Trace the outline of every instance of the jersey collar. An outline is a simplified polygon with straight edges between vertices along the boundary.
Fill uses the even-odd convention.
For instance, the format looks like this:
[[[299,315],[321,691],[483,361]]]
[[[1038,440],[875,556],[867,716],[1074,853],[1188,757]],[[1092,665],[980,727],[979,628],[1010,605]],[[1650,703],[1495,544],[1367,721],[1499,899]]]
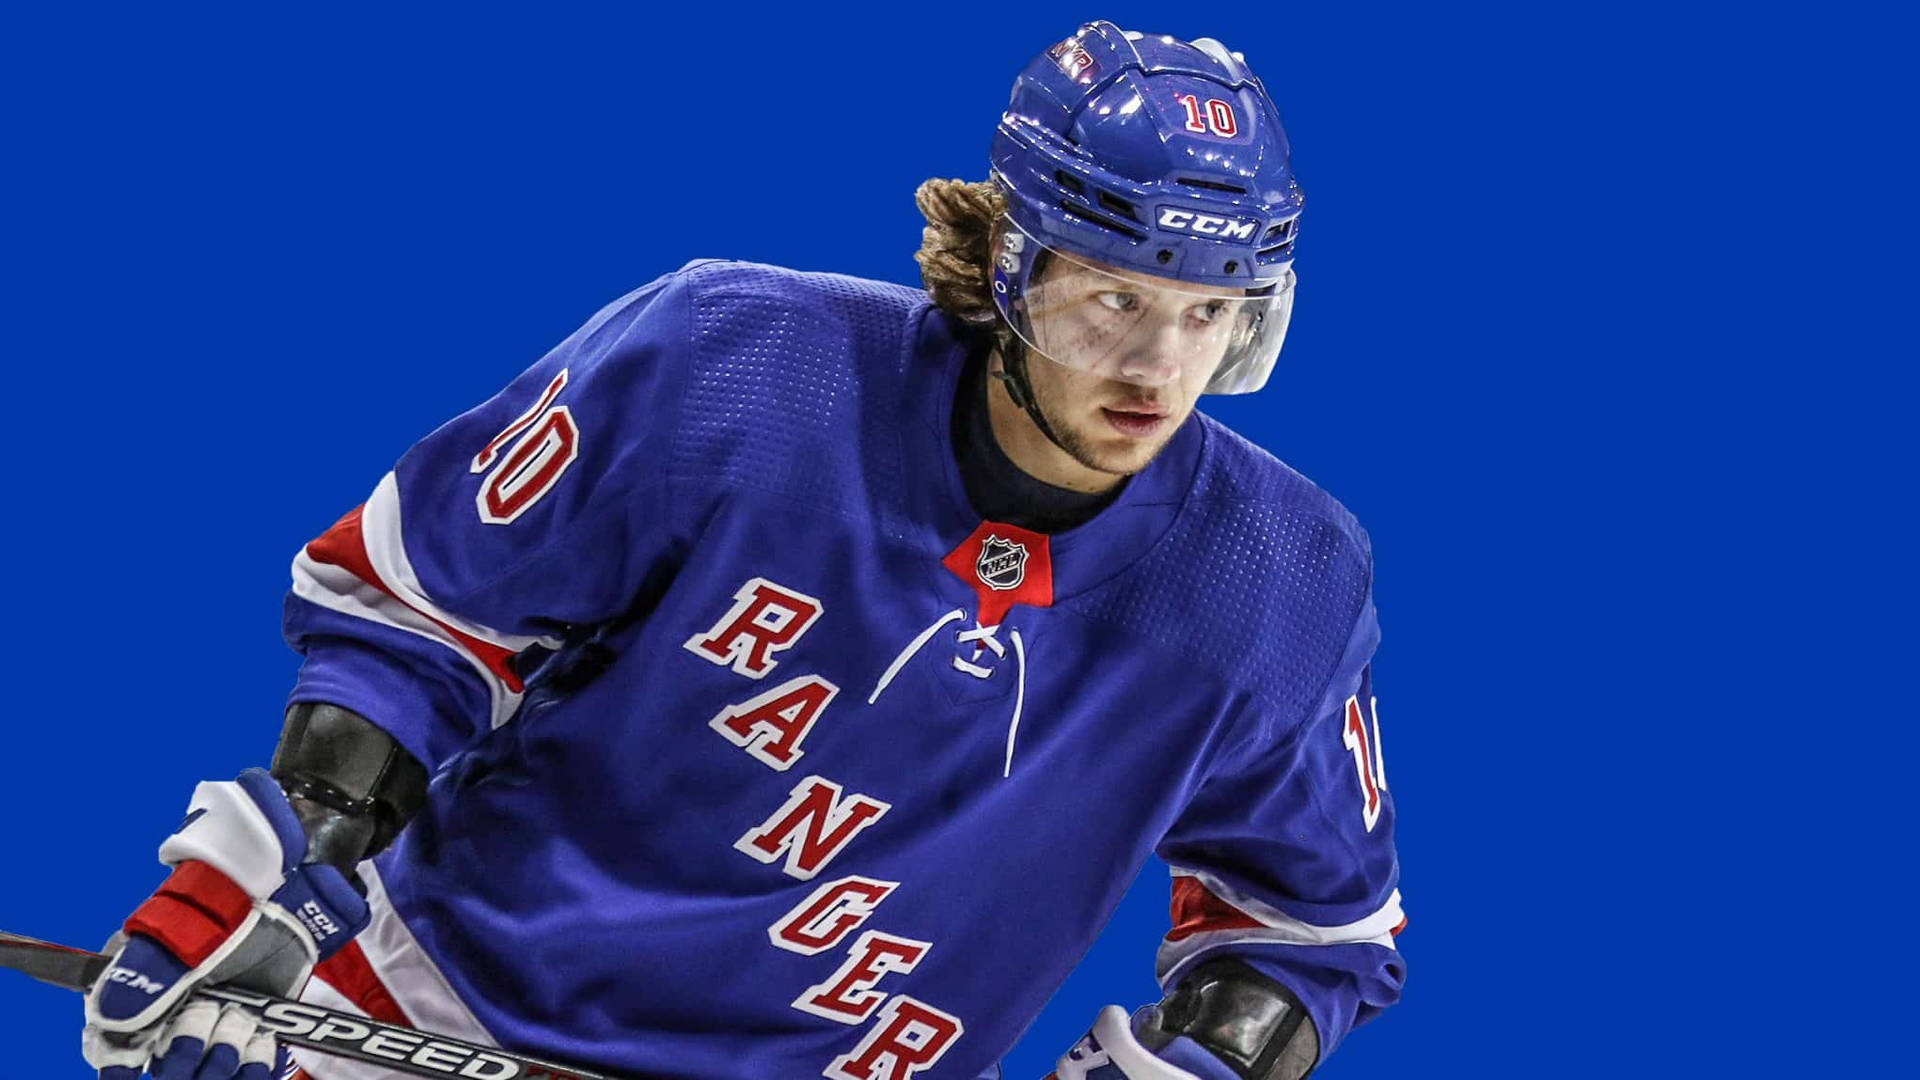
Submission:
[[[937,564],[977,531],[983,521],[967,499],[952,448],[953,403],[970,342],[945,315],[928,303],[910,329],[904,385],[902,461],[906,464],[905,493],[913,541]],[[1140,559],[1167,532],[1182,510],[1205,453],[1206,431],[1197,414],[1190,416],[1151,464],[1128,483],[1115,501],[1088,521],[1050,537],[1053,600],[1058,604],[1115,576]]]

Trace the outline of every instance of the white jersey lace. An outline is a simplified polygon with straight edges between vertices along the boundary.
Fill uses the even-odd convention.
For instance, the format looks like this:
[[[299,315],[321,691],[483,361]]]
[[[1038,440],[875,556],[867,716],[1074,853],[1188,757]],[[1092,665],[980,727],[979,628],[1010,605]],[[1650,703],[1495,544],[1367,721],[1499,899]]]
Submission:
[[[977,621],[972,629],[958,631],[955,636],[956,646],[973,646],[971,658],[952,656],[952,667],[979,679],[991,678],[997,668],[976,663],[984,653],[991,652],[996,659],[1005,659],[1008,646],[999,640],[1000,624],[982,626]],[[868,699],[868,704],[873,705],[910,659],[931,641],[947,624],[968,618],[964,609],[954,609],[944,614],[912,639],[887,667]],[[1023,641],[1017,629],[1011,629],[1009,637],[1015,656],[1016,682],[1015,702],[1007,733],[1003,777],[1009,776],[1024,702],[1024,689],[1026,658]]]

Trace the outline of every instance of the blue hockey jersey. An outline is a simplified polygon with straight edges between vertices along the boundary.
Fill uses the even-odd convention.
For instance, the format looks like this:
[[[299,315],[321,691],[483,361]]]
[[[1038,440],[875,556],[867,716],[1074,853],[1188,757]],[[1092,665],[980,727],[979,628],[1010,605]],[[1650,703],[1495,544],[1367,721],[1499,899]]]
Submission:
[[[434,772],[427,808],[366,868],[376,922],[308,991],[318,1000],[628,1076],[714,1079],[988,1077],[1083,952],[1154,852],[1174,868],[1171,923],[1156,960],[1163,986],[1222,951],[1248,958],[1302,996],[1327,1048],[1399,995],[1397,863],[1367,666],[1377,640],[1367,538],[1339,504],[1276,460],[1200,414],[1092,521],[1051,537],[980,519],[965,499],[948,429],[967,339],[915,289],[753,265],[701,261],[616,301],[502,391],[414,445],[365,502],[297,556],[284,632],[305,658],[292,700],[335,702],[379,723]],[[358,1066],[316,1058],[305,1066],[319,1080],[349,1080]]]

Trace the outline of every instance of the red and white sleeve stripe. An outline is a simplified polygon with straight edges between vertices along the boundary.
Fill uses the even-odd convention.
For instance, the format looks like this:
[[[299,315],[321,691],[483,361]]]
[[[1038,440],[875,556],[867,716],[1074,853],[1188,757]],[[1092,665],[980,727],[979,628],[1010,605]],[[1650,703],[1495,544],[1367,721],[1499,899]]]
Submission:
[[[339,1011],[446,1035],[481,1046],[498,1046],[498,1042],[478,1021],[394,910],[380,876],[371,861],[360,864],[358,877],[367,887],[370,925],[345,948],[317,967],[299,997],[304,1001]],[[355,1061],[296,1049],[292,1054],[311,1080],[391,1080],[398,1075],[391,1070]]]
[[[524,686],[509,664],[516,654],[535,644],[557,649],[559,639],[505,634],[445,611],[427,597],[404,549],[397,479],[390,471],[365,503],[345,516],[320,537],[306,545],[292,564],[293,590],[301,598],[326,608],[431,639],[449,648],[469,664],[489,690],[491,701],[490,725],[497,728],[513,715],[520,703]]]
[[[1163,986],[1169,985],[1200,958],[1219,949],[1249,943],[1272,943],[1313,946],[1365,943],[1395,948],[1393,937],[1407,924],[1396,889],[1379,909],[1352,923],[1330,926],[1315,925],[1293,917],[1230,886],[1207,872],[1173,867],[1171,926],[1156,955],[1156,977]]]

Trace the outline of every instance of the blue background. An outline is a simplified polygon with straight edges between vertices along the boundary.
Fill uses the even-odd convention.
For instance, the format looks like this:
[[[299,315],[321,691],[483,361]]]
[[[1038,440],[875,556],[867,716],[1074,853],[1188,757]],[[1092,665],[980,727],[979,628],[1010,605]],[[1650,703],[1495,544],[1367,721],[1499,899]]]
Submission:
[[[495,389],[610,298],[695,256],[731,256],[915,282],[915,183],[928,176],[983,177],[989,132],[1017,69],[1088,16],[1188,37],[1212,34],[1245,53],[1281,104],[1306,192],[1295,329],[1266,392],[1207,405],[1345,500],[1372,532],[1385,637],[1376,667],[1388,778],[1399,803],[1410,978],[1405,1002],[1349,1041],[1320,1076],[1836,1075],[1883,1061],[1885,1031],[1911,1014],[1901,811],[1910,729],[1910,503],[1911,195],[1900,192],[1913,122],[1880,114],[1913,92],[1892,52],[1912,31],[1849,6],[1235,4],[1106,3],[754,12],[734,7],[399,11],[397,5],[12,13],[0,34],[6,427],[7,709],[0,725],[0,928],[95,946],[160,877],[152,855],[196,782],[267,760],[294,665],[276,630],[291,554],[364,494],[412,439]],[[1008,1078],[1038,1078],[1103,1003],[1151,1000],[1151,950],[1165,923],[1165,878],[1151,870],[1008,1062]],[[77,999],[0,975],[0,1075],[79,1078]],[[1086,791],[1089,815],[1125,792]]]

